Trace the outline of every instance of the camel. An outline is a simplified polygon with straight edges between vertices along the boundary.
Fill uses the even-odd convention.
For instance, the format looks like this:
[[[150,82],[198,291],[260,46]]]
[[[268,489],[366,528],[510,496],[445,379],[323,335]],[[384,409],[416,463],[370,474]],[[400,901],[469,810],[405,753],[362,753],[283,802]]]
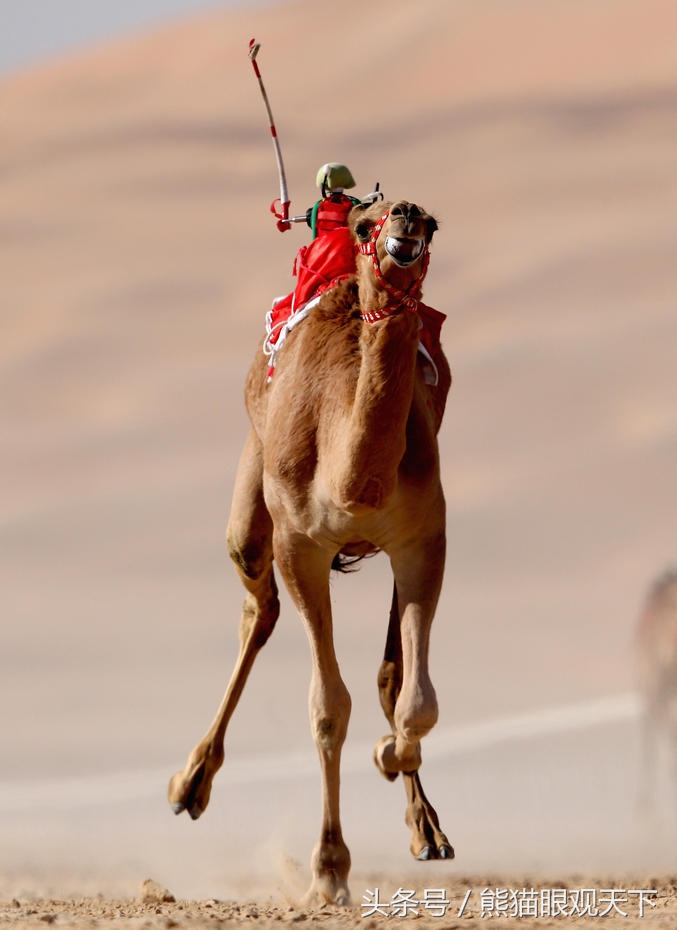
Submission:
[[[450,369],[437,341],[433,356],[436,378],[429,377],[429,364],[418,350],[421,324],[421,288],[428,262],[430,241],[437,228],[436,220],[412,202],[358,204],[348,218],[355,245],[357,272],[326,292],[304,322],[288,335],[270,380],[263,351],[258,352],[246,379],[245,400],[251,424],[238,469],[227,533],[228,550],[246,591],[239,632],[239,655],[224,697],[208,732],[191,753],[184,769],[171,778],[168,795],[174,811],[199,818],[209,801],[213,778],[224,760],[224,734],[257,654],[273,631],[279,611],[274,561],[304,624],[310,645],[312,668],[309,701],[311,728],[319,755],[323,798],[320,836],[311,858],[312,881],[306,901],[348,905],[350,854],[342,834],[339,812],[340,757],[352,703],[340,672],[333,641],[329,573],[342,562],[382,551],[390,558],[394,585],[384,656],[378,675],[378,691],[391,732],[377,742],[373,758],[384,778],[393,781],[401,772],[407,797],[406,822],[411,830],[411,853],[420,860],[453,858],[454,852],[420,783],[421,740],[437,722],[438,706],[428,667],[430,629],[441,588],[445,558],[445,503],[441,486],[437,438],[451,381]]]
[[[650,587],[640,615],[636,638],[639,688],[643,704],[642,733],[642,761],[640,802],[645,809],[652,806],[657,771],[658,749],[661,742],[665,743],[670,753],[671,775],[677,801],[677,569],[669,569],[658,577]]]

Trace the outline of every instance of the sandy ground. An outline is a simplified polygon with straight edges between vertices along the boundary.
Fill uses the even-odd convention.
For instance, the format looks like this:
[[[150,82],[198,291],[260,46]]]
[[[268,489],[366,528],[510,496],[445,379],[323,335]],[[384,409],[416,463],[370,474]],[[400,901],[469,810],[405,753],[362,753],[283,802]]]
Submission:
[[[306,910],[299,903],[318,826],[318,776],[307,724],[308,649],[287,598],[276,634],[261,656],[228,733],[227,762],[217,780],[211,808],[198,824],[170,815],[165,785],[212,718],[234,660],[241,593],[224,551],[223,534],[245,426],[241,388],[271,297],[289,288],[291,261],[306,232],[277,233],[266,208],[278,191],[263,107],[245,54],[256,35],[287,162],[294,211],[302,212],[316,198],[311,179],[325,160],[346,160],[365,194],[378,178],[388,197],[418,200],[440,220],[424,299],[449,314],[442,336],[455,379],[440,440],[449,529],[446,581],[433,634],[431,670],[440,703],[439,742],[424,748],[426,785],[458,854],[443,872],[412,870],[400,786],[387,786],[372,768],[370,748],[385,731],[375,689],[392,582],[384,559],[334,583],[337,651],[354,702],[343,779],[343,819],[353,858],[355,905],[367,890],[445,888],[452,903],[446,917],[420,916],[418,926],[492,926],[478,909],[482,888],[655,888],[659,902],[640,919],[633,901],[622,926],[675,926],[674,814],[661,807],[652,819],[637,813],[638,736],[632,634],[645,588],[676,554],[677,294],[677,72],[674,3],[613,0],[592,4],[428,0],[426,11],[405,3],[343,4],[350,41],[327,53],[330,13],[305,0],[207,16],[8,78],[0,84],[0,404],[1,430],[0,629],[0,922],[21,925],[107,921],[166,926],[283,921],[376,924],[387,918]],[[178,902],[141,905],[138,888],[147,875],[171,889]],[[470,888],[472,905],[460,919],[454,909]],[[553,728],[531,725],[541,711]],[[566,927],[597,920],[567,916]]]
[[[673,926],[677,907],[677,878],[655,881],[650,889],[602,876],[574,876],[563,882],[561,876],[547,883],[534,881],[532,876],[494,876],[457,878],[443,886],[430,886],[412,895],[417,885],[415,878],[392,890],[383,875],[364,876],[362,900],[346,908],[305,906],[282,892],[273,903],[265,892],[250,900],[236,902],[213,899],[201,901],[145,900],[142,891],[136,899],[108,899],[103,896],[65,900],[42,899],[18,900],[0,904],[0,920],[4,926],[39,928],[53,923],[60,927],[93,927],[114,922],[116,927],[191,928],[226,926],[235,928],[258,927],[267,930],[287,924],[369,928],[414,926],[422,930],[463,927],[472,930],[502,928],[511,918],[531,927],[584,927],[602,919],[622,928],[668,928]]]

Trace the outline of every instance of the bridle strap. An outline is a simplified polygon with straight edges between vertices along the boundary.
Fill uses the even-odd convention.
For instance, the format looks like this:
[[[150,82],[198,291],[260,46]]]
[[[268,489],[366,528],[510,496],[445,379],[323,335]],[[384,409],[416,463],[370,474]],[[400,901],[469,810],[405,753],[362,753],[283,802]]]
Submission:
[[[411,297],[410,292],[418,287],[427,272],[430,256],[428,245],[425,246],[421,271],[419,275],[406,290],[398,288],[389,282],[382,272],[377,252],[376,245],[384,224],[391,210],[387,210],[373,228],[370,238],[367,242],[357,244],[358,253],[371,257],[375,277],[391,299],[385,307],[361,312],[362,318],[368,323],[373,323],[391,316],[401,308],[410,312],[417,312],[419,303],[418,299]]]

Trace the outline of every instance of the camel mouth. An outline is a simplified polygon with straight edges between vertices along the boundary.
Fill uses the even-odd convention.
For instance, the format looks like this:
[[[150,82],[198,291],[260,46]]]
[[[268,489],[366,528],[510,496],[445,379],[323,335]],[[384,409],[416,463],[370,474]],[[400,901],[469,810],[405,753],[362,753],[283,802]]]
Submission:
[[[406,267],[414,263],[422,254],[425,247],[425,240],[423,237],[415,239],[399,238],[387,236],[385,242],[385,247],[387,252],[392,258],[396,264],[402,267]]]

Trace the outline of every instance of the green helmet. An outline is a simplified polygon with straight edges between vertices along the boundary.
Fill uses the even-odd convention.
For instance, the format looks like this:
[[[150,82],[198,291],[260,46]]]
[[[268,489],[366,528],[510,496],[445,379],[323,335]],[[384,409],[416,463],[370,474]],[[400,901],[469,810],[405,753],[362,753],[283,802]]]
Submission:
[[[332,162],[324,165],[319,169],[316,179],[316,186],[321,189],[324,187],[327,191],[333,191],[339,189],[347,189],[354,188],[356,184],[350,171],[346,166],[336,162]]]

